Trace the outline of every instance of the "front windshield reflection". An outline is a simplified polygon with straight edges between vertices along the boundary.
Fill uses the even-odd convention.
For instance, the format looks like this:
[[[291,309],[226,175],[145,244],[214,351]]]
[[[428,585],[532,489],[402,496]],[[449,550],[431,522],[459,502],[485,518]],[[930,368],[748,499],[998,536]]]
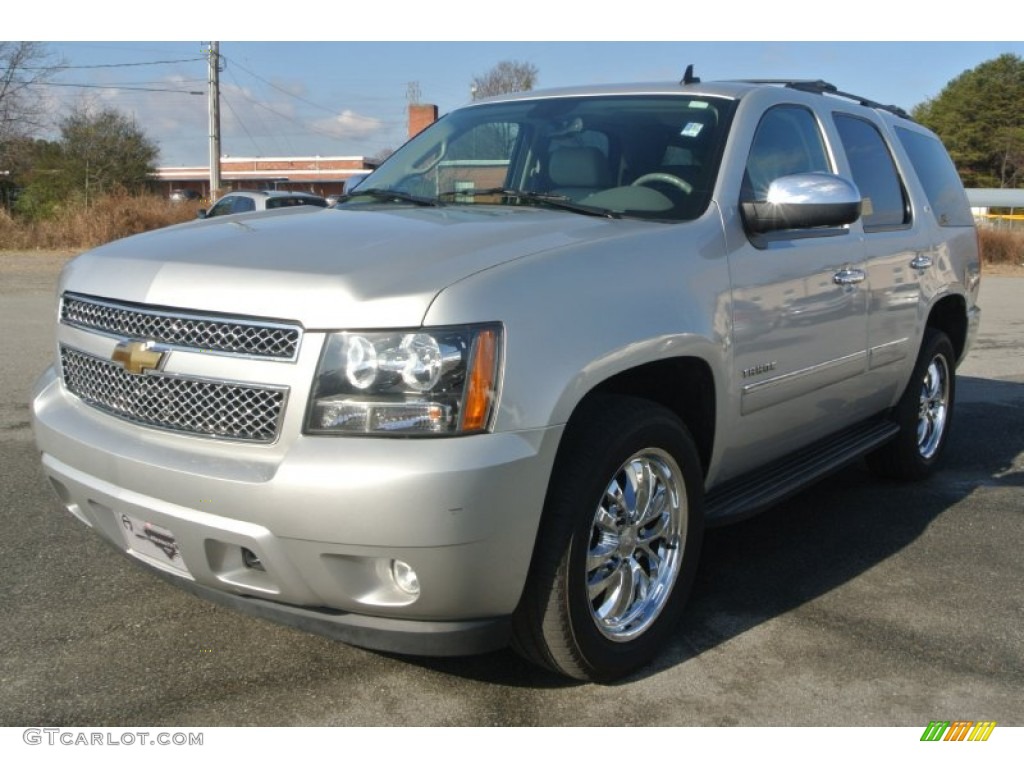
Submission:
[[[610,96],[537,99],[472,105],[442,118],[405,145],[362,182],[341,207],[390,204],[529,205],[572,210],[580,213],[683,221],[697,217],[707,208],[734,103],[726,99],[675,94],[659,96]]]

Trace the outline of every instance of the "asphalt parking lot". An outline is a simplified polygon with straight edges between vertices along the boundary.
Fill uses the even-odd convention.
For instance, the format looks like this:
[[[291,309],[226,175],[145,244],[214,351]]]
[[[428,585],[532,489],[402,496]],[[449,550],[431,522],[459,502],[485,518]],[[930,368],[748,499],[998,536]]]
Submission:
[[[55,725],[648,725],[892,725],[924,727],[932,719],[996,720],[1001,725],[1024,725],[1024,374],[1024,278],[986,277],[982,288],[983,326],[976,348],[960,371],[958,412],[944,471],[924,485],[880,483],[858,464],[753,520],[709,532],[689,614],[656,664],[617,686],[571,684],[533,668],[508,651],[464,659],[411,659],[364,651],[226,610],[176,589],[112,550],[61,508],[38,467],[26,403],[31,383],[52,357],[54,268],[40,273],[10,258],[0,261],[0,519],[0,690],[0,726]]]

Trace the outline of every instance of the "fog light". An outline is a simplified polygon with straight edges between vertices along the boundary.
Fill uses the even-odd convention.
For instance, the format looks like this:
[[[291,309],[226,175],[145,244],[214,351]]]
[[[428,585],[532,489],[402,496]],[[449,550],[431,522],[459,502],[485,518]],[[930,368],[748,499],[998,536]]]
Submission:
[[[265,571],[265,568],[260,559],[254,552],[247,548],[243,547],[241,549],[243,563],[247,568],[261,571]]]
[[[391,566],[392,577],[397,587],[404,592],[410,595],[418,595],[420,591],[419,581],[416,573],[411,566],[404,562],[399,560],[393,560]]]

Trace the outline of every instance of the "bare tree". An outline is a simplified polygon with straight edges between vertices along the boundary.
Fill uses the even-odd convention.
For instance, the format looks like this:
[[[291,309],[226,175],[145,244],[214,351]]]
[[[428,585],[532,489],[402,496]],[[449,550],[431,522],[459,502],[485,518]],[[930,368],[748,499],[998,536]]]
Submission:
[[[0,42],[0,147],[10,140],[29,136],[42,127],[46,113],[45,101],[38,86],[47,83],[59,68],[59,64],[42,43],[23,42]]]
[[[538,79],[538,70],[536,66],[527,62],[511,61],[507,60],[500,62],[483,75],[474,76],[471,82],[471,89],[474,100],[490,96],[532,90]]]

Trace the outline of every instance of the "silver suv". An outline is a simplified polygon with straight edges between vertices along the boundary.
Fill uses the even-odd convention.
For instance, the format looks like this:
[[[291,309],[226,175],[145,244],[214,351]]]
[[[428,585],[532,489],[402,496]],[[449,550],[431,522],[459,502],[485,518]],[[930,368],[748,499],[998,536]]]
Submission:
[[[43,467],[69,511],[123,550],[198,594],[366,647],[430,656],[484,652],[510,643],[529,659],[573,678],[608,681],[648,662],[671,633],[690,592],[705,527],[760,511],[860,456],[885,476],[919,480],[937,467],[954,412],[955,368],[967,353],[978,324],[979,259],[972,217],[954,167],[936,137],[901,113],[816,82],[682,83],[570,89],[495,98],[458,109],[409,141],[336,208],[284,216],[254,212],[244,223],[202,221],[112,243],[77,258],[60,278],[56,363],[38,382],[32,407]]]

